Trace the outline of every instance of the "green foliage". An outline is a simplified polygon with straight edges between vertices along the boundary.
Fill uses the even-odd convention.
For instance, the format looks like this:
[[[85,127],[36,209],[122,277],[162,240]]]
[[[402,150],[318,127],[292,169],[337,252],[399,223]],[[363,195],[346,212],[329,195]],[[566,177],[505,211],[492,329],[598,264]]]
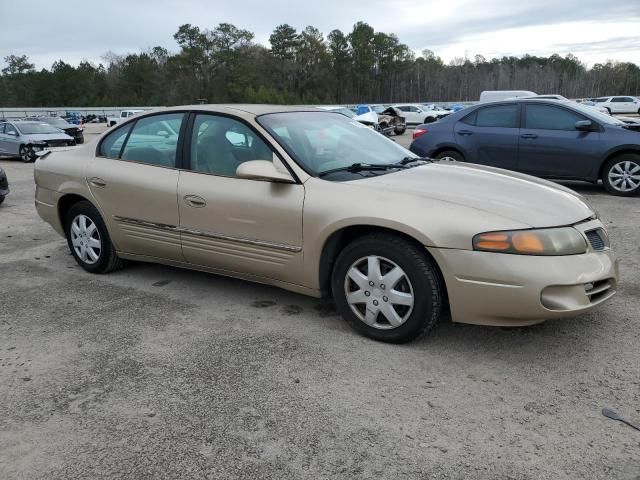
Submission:
[[[471,58],[455,58],[447,65],[428,48],[419,57],[394,34],[375,31],[368,23],[357,22],[348,34],[335,29],[326,36],[312,25],[299,32],[287,23],[277,26],[269,38],[270,50],[253,42],[254,34],[228,23],[221,23],[211,31],[189,24],[181,25],[174,36],[180,51],[172,53],[161,47],[127,55],[105,54],[103,64],[80,63],[76,68],[59,59],[48,69],[36,71],[26,55],[9,55],[4,58],[6,65],[0,76],[0,106],[61,106],[156,105],[190,104],[204,99],[210,103],[235,102],[289,104],[443,101],[477,100],[482,90],[526,89],[542,93],[558,93],[571,98],[640,93],[640,68],[632,63],[603,63],[588,69],[574,55],[541,57],[528,55],[486,59],[480,54]]]

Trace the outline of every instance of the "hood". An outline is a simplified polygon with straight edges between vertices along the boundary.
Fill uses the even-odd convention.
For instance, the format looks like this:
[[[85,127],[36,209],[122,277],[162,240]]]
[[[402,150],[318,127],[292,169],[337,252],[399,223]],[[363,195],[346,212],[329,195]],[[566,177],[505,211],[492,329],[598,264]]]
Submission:
[[[69,141],[74,139],[63,132],[59,133],[43,134],[32,134],[26,135],[31,142],[43,141],[60,140]]]
[[[534,228],[552,227],[574,224],[595,215],[594,211],[587,205],[580,195],[565,187],[534,177],[501,169],[470,164],[450,162],[434,162],[407,170],[356,181],[369,187],[379,188],[460,205],[479,210],[524,224]]]

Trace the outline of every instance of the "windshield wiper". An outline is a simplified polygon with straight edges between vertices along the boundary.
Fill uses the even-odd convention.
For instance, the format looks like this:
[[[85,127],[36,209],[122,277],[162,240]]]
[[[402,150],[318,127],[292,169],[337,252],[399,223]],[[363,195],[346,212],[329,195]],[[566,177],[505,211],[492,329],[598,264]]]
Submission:
[[[321,172],[318,175],[318,177],[322,177],[326,175],[338,172],[346,171],[356,173],[362,171],[372,171],[379,170],[381,171],[393,169],[404,169],[409,168],[399,163],[389,164],[375,164],[353,163],[351,165],[332,169]]]
[[[411,157],[407,156],[402,159],[399,163],[401,165],[407,165],[407,164],[419,161],[429,162],[433,162],[433,158],[423,157]]]

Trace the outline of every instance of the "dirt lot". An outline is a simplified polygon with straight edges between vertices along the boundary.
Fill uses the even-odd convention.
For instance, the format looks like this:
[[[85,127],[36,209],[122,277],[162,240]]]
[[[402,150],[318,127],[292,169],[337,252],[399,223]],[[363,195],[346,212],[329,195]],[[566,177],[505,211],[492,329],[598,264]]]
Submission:
[[[581,184],[571,185],[589,197],[608,225],[614,246],[622,260],[620,294],[602,308],[579,318],[520,329],[502,329],[441,323],[429,338],[404,346],[383,345],[358,336],[336,315],[331,304],[269,287],[161,266],[137,264],[107,276],[88,275],[75,264],[63,239],[37,217],[33,204],[34,190],[32,165],[2,159],[12,190],[0,211],[0,479],[194,478],[417,479],[640,479],[640,432],[601,416],[601,408],[609,407],[640,424],[640,200],[608,197],[600,188]]]

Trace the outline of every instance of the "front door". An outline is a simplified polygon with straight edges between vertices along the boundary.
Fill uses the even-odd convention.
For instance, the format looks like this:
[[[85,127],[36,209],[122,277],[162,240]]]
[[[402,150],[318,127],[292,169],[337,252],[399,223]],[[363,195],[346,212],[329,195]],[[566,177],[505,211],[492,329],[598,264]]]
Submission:
[[[198,113],[194,119],[189,148],[190,169],[179,174],[178,197],[183,253],[189,263],[227,271],[272,278],[293,283],[299,276],[302,265],[302,216],[304,189],[302,184],[288,184],[238,178],[234,175],[238,166],[247,160],[265,160],[280,162],[263,140],[248,125],[230,117]]]
[[[185,113],[170,113],[142,117],[134,123],[129,123],[113,131],[101,142],[98,155],[89,162],[86,175],[90,189],[107,224],[117,250],[127,253],[178,261],[183,261],[178,228],[179,220],[177,193],[179,172],[176,168],[178,138],[171,132],[179,132]]]
[[[456,143],[462,148],[466,161],[479,164],[514,170],[517,169],[519,120],[519,108],[517,104],[503,104],[492,106],[483,107],[474,111],[455,124],[454,131]]]
[[[603,154],[601,150],[600,135],[599,131],[579,131],[574,127],[577,121],[590,120],[580,114],[564,107],[541,104],[527,103],[524,107],[523,125],[520,131],[519,144],[518,166],[520,171],[534,175],[558,178],[588,178],[599,163],[599,160]]]

